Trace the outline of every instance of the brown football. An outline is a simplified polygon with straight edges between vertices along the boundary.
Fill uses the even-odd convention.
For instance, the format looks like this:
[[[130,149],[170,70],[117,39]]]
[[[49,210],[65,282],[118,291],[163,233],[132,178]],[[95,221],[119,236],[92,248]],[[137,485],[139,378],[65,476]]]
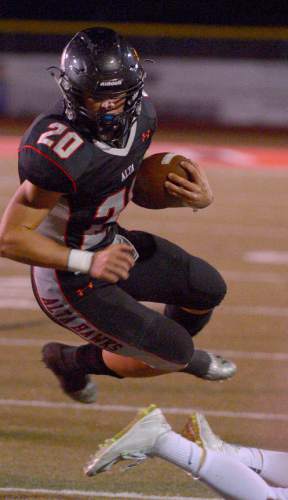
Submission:
[[[171,207],[178,207],[183,206],[182,201],[178,198],[171,196],[167,191],[163,183],[167,180],[168,173],[172,172],[187,179],[190,179],[188,172],[180,165],[180,162],[188,159],[181,155],[174,153],[163,152],[154,154],[144,159],[141,165],[138,173],[136,179],[133,192],[133,200],[136,204],[146,208],[155,209],[161,209]]]

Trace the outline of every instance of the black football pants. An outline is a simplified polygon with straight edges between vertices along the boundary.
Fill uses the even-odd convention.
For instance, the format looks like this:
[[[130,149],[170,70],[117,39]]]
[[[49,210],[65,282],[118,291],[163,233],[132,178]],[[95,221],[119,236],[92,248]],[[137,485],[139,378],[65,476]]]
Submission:
[[[193,342],[187,329],[177,322],[147,307],[140,302],[156,302],[200,310],[212,309],[220,303],[226,292],[226,286],[220,274],[208,263],[197,257],[193,257],[176,245],[160,237],[139,231],[126,231],[120,227],[119,232],[129,239],[139,253],[139,258],[130,272],[129,278],[113,284],[92,278],[88,275],[65,272],[41,268],[33,268],[33,286],[36,297],[41,307],[52,320],[73,331],[89,342],[96,344],[101,348],[119,354],[134,357],[158,369],[170,371],[180,370],[191,360],[193,352]]]

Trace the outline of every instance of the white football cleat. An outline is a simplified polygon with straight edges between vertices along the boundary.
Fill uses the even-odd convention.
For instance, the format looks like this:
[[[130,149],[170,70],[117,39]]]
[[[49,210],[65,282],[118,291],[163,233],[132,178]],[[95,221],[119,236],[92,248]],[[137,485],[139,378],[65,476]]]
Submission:
[[[138,416],[133,420],[121,431],[111,438],[106,440],[96,453],[84,467],[84,473],[88,476],[93,476],[97,474],[111,469],[113,465],[122,460],[132,460],[134,466],[142,460],[146,459],[148,455],[153,455],[153,447],[159,437],[171,430],[170,426],[167,422],[161,410],[154,405],[150,405],[149,407],[139,412]]]
[[[240,447],[236,445],[227,443],[214,433],[209,424],[205,416],[198,412],[193,412],[188,418],[181,435],[194,442],[199,446],[204,449],[214,450],[214,451],[227,454],[237,459],[237,457]]]

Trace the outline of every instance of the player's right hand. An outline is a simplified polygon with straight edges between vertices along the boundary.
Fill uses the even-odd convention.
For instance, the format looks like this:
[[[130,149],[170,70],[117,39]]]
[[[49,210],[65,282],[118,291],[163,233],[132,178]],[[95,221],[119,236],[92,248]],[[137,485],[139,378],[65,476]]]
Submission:
[[[95,252],[90,269],[89,273],[92,277],[110,282],[115,283],[122,279],[128,279],[130,270],[133,266],[135,262],[132,256],[132,249],[129,245],[120,243],[122,244],[112,244],[103,250]]]

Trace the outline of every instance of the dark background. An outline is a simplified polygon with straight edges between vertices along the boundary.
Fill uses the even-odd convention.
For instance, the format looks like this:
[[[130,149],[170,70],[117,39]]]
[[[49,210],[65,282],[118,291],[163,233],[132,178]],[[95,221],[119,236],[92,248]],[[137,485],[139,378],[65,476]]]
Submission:
[[[84,1],[78,0],[46,1],[2,0],[0,7],[1,18],[84,20],[109,21],[114,22],[139,21],[173,23],[185,23],[213,25],[218,24],[222,25],[273,26],[283,26],[288,24],[288,1],[276,1],[260,0],[245,2],[234,0],[197,0],[178,1],[170,0],[125,1],[121,0],[117,1],[105,0],[96,1],[88,0]]]
[[[156,0],[119,1],[105,0],[96,1],[88,0],[56,0],[47,1],[1,0],[0,5],[0,13],[2,25],[9,19],[26,20],[24,19],[68,21],[82,21],[85,28],[85,21],[95,21],[95,25],[100,25],[104,22],[133,24],[133,22],[146,23],[180,24],[213,26],[262,27],[266,28],[288,27],[288,0],[282,1],[270,1],[260,0],[248,2],[233,0],[200,0],[196,1]],[[139,50],[142,56],[170,56],[194,58],[203,57],[213,58],[273,59],[284,60],[288,59],[288,33],[286,38],[276,36],[272,39],[258,37],[247,39],[225,38],[201,36],[185,38],[168,38],[163,36],[159,27],[159,34],[155,37],[143,37],[143,28],[140,34],[130,38],[131,43]],[[58,33],[52,34],[29,34],[18,31],[6,32],[2,30],[0,34],[0,50],[4,52],[49,52],[59,53],[74,33],[68,34],[62,32],[60,23]],[[125,30],[122,34],[126,35]]]

